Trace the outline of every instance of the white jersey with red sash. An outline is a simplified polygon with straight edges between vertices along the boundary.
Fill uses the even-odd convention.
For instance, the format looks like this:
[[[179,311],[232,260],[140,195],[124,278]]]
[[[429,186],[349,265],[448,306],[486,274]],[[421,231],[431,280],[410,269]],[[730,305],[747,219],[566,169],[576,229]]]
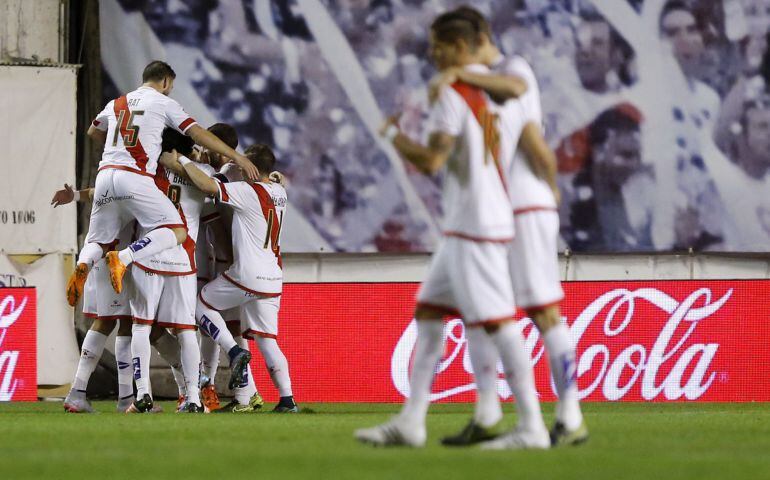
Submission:
[[[156,171],[158,158],[161,152],[162,132],[167,126],[185,134],[196,122],[188,115],[176,101],[152,88],[143,86],[108,103],[92,122],[93,127],[107,132],[102,159],[99,165],[100,170],[107,168],[118,168],[153,177]]]
[[[250,183],[241,181],[229,183],[218,183],[220,191],[219,200],[223,204],[233,208],[232,233],[234,264],[221,276],[246,291],[258,295],[268,296],[281,294],[283,281],[280,247],[281,228],[287,204],[287,195],[285,190],[280,184],[266,182]]]
[[[469,240],[492,242],[509,242],[514,236],[513,221],[510,214],[510,203],[505,175],[503,169],[505,158],[512,156],[523,126],[518,115],[509,107],[494,104],[482,90],[463,83],[458,82],[443,90],[431,113],[431,125],[427,132],[441,132],[457,137],[455,149],[446,166],[447,173],[443,185],[444,234]],[[469,67],[476,71],[487,72],[486,67],[475,65]]]
[[[167,275],[191,275],[197,273],[195,252],[201,216],[207,196],[186,178],[159,165],[155,179],[155,183],[158,187],[172,202],[178,209],[184,224],[187,229],[188,235],[184,243],[173,248],[164,251],[146,260],[135,262],[138,267],[146,271]],[[196,164],[197,168],[212,177],[215,172],[211,166],[205,164]],[[139,238],[143,237],[148,231],[139,232]]]

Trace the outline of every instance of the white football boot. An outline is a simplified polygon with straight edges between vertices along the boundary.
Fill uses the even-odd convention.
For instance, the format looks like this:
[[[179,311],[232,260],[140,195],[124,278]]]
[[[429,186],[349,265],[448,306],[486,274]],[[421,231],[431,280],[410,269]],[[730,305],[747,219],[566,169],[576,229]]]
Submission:
[[[525,429],[519,427],[495,439],[480,444],[480,448],[484,450],[508,450],[531,449],[546,449],[550,448],[551,444],[549,433],[546,428],[538,429]]]
[[[426,430],[424,426],[410,425],[397,417],[388,422],[371,428],[359,429],[354,432],[354,437],[360,442],[376,446],[406,446],[419,448],[425,446],[426,440]]]

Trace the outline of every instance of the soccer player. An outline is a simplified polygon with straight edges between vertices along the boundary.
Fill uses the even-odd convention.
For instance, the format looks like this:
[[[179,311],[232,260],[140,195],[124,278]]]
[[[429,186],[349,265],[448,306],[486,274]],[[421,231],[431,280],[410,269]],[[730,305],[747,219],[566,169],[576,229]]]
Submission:
[[[80,253],[76,267],[66,287],[69,304],[74,305],[82,294],[89,269],[103,256],[106,246],[111,244],[125,225],[136,218],[146,235],[118,252],[107,252],[106,261],[112,285],[116,292],[122,292],[122,279],[128,265],[137,260],[141,261],[184,242],[188,235],[179,214],[169,199],[158,189],[153,180],[161,147],[161,136],[164,128],[169,127],[188,135],[197,143],[231,159],[243,168],[249,178],[256,178],[256,170],[247,159],[230,148],[214,135],[200,127],[175,100],[169,98],[176,74],[166,62],[154,61],[145,67],[142,77],[143,84],[137,89],[108,103],[92,122],[87,134],[93,139],[105,144],[95,184],[95,196],[86,243]]]
[[[550,448],[548,432],[543,422],[535,389],[532,368],[525,350],[523,337],[513,322],[515,310],[507,256],[514,229],[502,161],[514,154],[524,119],[512,105],[497,105],[480,89],[458,81],[442,91],[431,113],[430,134],[427,147],[416,143],[398,131],[393,118],[382,131],[401,155],[425,173],[433,174],[446,165],[443,193],[445,210],[444,237],[434,253],[427,277],[419,290],[415,315],[418,332],[410,381],[410,395],[400,413],[388,423],[355,431],[355,437],[362,442],[378,445],[424,446],[426,439],[425,419],[430,400],[430,391],[436,365],[444,351],[443,317],[448,314],[461,315],[468,330],[478,330],[489,337],[501,356],[507,381],[517,400],[519,426],[516,432],[518,448]],[[479,45],[479,38],[472,23],[463,19],[439,19],[431,27],[431,55],[439,71],[452,67],[463,67],[473,72],[486,73],[487,67],[473,64]]]
[[[299,411],[293,397],[287,360],[277,344],[278,316],[283,278],[280,251],[280,233],[287,202],[286,192],[282,185],[271,181],[268,174],[276,164],[274,154],[267,145],[258,144],[248,148],[245,153],[261,173],[259,182],[238,181],[226,183],[208,176],[183,157],[168,166],[175,169],[182,169],[203,192],[215,196],[219,202],[233,209],[232,230],[233,252],[234,261],[231,267],[205,286],[199,294],[196,315],[203,329],[223,321],[220,311],[240,307],[243,336],[254,338],[281,399],[273,411],[284,413],[295,413]],[[239,386],[241,379],[231,376],[229,388]],[[214,338],[217,332],[209,332]]]
[[[555,157],[542,135],[542,119],[538,84],[532,69],[521,56],[505,58],[491,40],[492,36],[489,24],[479,12],[469,7],[461,7],[446,14],[447,18],[464,18],[473,23],[480,36],[479,61],[491,67],[492,71],[487,76],[455,70],[444,73],[434,84],[434,89],[458,79],[481,88],[502,102],[515,98],[526,120],[516,154],[507,165],[510,197],[514,215],[516,237],[510,246],[509,256],[511,277],[517,304],[525,310],[540,331],[548,354],[550,368],[559,399],[556,410],[556,421],[550,433],[553,445],[574,444],[587,440],[588,432],[581,412],[575,378],[575,349],[567,327],[561,319],[559,304],[563,297],[559,279],[557,249],[559,222],[557,210],[558,192],[555,180],[556,164]],[[503,416],[496,390],[496,369],[497,357],[494,347],[484,335],[468,330],[469,351],[477,383],[477,403],[474,418],[460,434],[443,439],[447,445],[463,445],[489,439],[494,436]],[[500,439],[495,444],[502,448],[512,435]]]
[[[214,205],[213,201],[205,205],[202,220],[206,227],[199,233],[199,240],[196,250],[199,272],[198,292],[211,280],[229,268],[232,263],[232,244],[230,228],[232,224],[232,211],[227,207]],[[240,382],[233,390],[233,399],[225,406],[220,405],[215,383],[215,379],[220,357],[220,350],[218,342],[205,334],[201,336],[201,399],[205,408],[217,413],[252,413],[260,410],[265,403],[257,390],[249,365]],[[212,151],[204,150],[201,154],[201,162],[209,165],[217,171],[215,177],[225,182],[243,180],[242,171],[234,164],[228,163],[226,159]],[[248,342],[242,337],[240,306],[222,312],[227,330],[241,348],[248,349]],[[237,132],[229,124],[217,123],[208,129],[232,148],[236,148],[238,144]],[[217,332],[223,330],[218,326]]]
[[[123,413],[134,401],[134,392],[131,371],[131,328],[132,320],[127,292],[116,293],[111,286],[103,258],[94,265],[93,272],[86,281],[83,297],[83,313],[85,317],[92,318],[93,322],[83,341],[80,358],[71,389],[64,401],[64,411],[71,413],[92,413],[93,409],[86,396],[88,382],[102,355],[107,338],[115,328],[116,322],[119,326],[115,341],[115,355],[118,378],[118,396],[117,411]],[[180,392],[184,390],[184,379],[180,372],[181,362],[179,350],[175,340],[162,329],[154,329],[150,339],[151,343],[170,366]],[[54,207],[74,202],[93,202],[93,189],[75,191],[66,183],[63,189],[56,192],[51,203]],[[129,245],[134,226],[130,224],[120,232],[117,247]],[[161,411],[159,407],[152,411]]]

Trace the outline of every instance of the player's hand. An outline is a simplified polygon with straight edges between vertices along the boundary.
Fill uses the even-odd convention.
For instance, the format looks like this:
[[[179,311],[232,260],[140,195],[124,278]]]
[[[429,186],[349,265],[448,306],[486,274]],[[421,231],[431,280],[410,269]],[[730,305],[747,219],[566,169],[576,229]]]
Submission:
[[[180,173],[184,171],[183,166],[178,162],[179,155],[176,150],[172,150],[172,152],[163,152],[160,157],[159,161],[164,167],[176,172]]]
[[[56,208],[57,206],[64,205],[71,203],[74,200],[75,194],[73,187],[65,183],[63,189],[56,192],[55,193],[52,199],[51,204]]]
[[[287,182],[286,178],[283,174],[278,171],[274,171],[269,174],[269,177],[270,181],[280,184],[281,186],[285,188],[287,186]]]
[[[458,80],[458,76],[460,69],[456,67],[452,67],[434,76],[431,80],[429,84],[428,96],[430,105],[433,105],[438,99],[444,87],[446,87],[454,83]]]
[[[241,169],[245,177],[250,181],[255,182],[259,180],[259,173],[258,169],[254,166],[248,158],[244,156],[239,154],[237,157],[232,159]]]
[[[382,125],[379,130],[379,135],[383,137],[386,135],[386,131],[392,126],[399,127],[399,121],[401,114],[400,113],[393,115],[389,116]]]

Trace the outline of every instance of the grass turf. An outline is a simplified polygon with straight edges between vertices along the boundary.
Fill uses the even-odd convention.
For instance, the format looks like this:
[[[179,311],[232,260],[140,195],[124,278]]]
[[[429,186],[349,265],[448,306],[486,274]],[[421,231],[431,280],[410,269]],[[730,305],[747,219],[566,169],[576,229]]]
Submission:
[[[399,408],[394,405],[362,404],[309,404],[315,413],[295,415],[262,414],[182,415],[167,413],[156,415],[127,415],[114,413],[115,402],[94,402],[98,415],[64,414],[60,402],[0,404],[0,479],[40,478],[102,478],[161,479],[312,478],[353,479],[471,478],[560,479],[738,479],[770,478],[770,404],[584,404],[584,409],[592,437],[586,445],[548,451],[486,452],[470,449],[450,449],[439,446],[439,437],[459,430],[469,418],[471,405],[434,404],[428,419],[429,445],[423,450],[399,448],[376,449],[354,443],[352,430],[382,422]],[[550,425],[553,405],[545,404],[546,419]],[[174,403],[163,402],[165,411],[173,411]]]

